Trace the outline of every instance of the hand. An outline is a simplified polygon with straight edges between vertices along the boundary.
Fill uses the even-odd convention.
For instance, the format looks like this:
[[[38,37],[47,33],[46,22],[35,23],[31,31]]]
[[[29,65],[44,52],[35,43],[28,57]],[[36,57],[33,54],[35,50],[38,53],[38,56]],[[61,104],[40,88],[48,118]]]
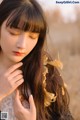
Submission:
[[[22,63],[20,63],[22,62],[18,63],[12,66],[4,73],[0,76],[0,100],[1,100],[13,92],[18,86],[22,84],[24,80],[23,81],[22,71],[18,69],[21,65],[22,67]]]
[[[16,92],[14,99],[14,103],[13,104],[14,108],[14,112],[17,119],[20,120],[36,120],[36,108],[34,102],[33,97],[31,94],[29,97],[29,105],[30,107],[29,108],[25,108],[22,104],[20,100],[19,92],[18,88],[15,92]]]

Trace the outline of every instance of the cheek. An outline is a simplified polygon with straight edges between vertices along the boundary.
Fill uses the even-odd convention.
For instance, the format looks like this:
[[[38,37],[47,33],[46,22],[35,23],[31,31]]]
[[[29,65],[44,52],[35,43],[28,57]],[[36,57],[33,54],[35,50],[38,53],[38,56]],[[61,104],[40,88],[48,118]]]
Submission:
[[[11,48],[12,46],[13,41],[11,37],[7,34],[4,32],[3,34],[3,31],[1,35],[0,44],[2,49],[7,50]]]
[[[30,52],[36,45],[38,41],[38,40],[35,41],[34,39],[33,41],[29,43],[28,48]]]

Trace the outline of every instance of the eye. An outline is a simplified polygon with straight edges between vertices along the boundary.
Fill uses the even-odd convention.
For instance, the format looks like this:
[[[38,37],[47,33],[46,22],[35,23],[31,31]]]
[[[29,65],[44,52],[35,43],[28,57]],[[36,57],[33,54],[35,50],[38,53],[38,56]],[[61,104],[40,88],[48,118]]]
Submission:
[[[34,40],[38,39],[39,35],[39,33],[34,33],[30,32],[28,33],[29,37],[30,38]]]
[[[28,36],[32,39],[37,39],[39,37],[30,35]]]
[[[16,35],[20,35],[21,31],[17,29],[8,27],[7,29],[10,34],[15,36]]]
[[[14,35],[19,35],[21,33],[9,32],[10,34],[16,36]]]

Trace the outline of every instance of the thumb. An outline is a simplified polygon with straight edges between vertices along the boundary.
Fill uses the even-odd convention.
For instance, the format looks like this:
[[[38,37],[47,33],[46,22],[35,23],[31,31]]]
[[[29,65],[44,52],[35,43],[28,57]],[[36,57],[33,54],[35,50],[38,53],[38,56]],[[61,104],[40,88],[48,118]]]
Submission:
[[[36,111],[34,100],[32,95],[29,96],[30,109],[33,113],[34,112]]]

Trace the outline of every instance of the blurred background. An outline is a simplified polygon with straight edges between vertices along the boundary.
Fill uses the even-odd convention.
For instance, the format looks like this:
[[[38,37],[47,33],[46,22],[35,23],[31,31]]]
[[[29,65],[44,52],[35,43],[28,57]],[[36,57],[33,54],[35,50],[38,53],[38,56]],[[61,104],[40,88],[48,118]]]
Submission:
[[[46,19],[48,24],[48,28],[49,30],[47,34],[47,48],[50,54],[53,58],[54,59],[58,59],[58,53],[61,61],[62,61],[64,68],[60,71],[62,76],[64,80],[67,85],[67,87],[70,97],[70,110],[72,114],[75,119],[76,120],[80,120],[80,103],[79,105],[80,99],[80,6],[78,3],[77,5],[73,4],[56,4],[55,5],[54,0],[38,0],[42,6],[45,11]]]

